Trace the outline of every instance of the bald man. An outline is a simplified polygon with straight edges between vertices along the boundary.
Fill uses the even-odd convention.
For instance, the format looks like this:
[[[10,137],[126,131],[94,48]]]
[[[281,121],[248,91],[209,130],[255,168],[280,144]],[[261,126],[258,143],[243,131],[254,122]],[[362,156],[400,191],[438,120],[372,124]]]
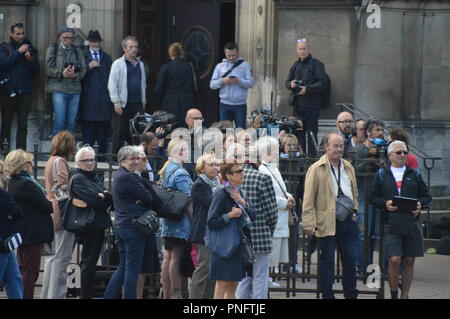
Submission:
[[[299,142],[304,150],[306,150],[306,134],[308,134],[308,156],[314,156],[318,153],[311,139],[309,132],[313,133],[317,142],[318,122],[320,114],[320,108],[322,105],[322,92],[327,89],[329,85],[326,74],[324,64],[317,59],[312,58],[310,53],[311,47],[309,42],[305,39],[298,39],[296,45],[296,51],[298,59],[293,65],[290,70],[286,82],[286,88],[291,91],[291,102],[294,109],[294,116],[303,121],[304,130],[301,133]]]
[[[306,234],[316,236],[319,244],[320,254],[318,273],[320,290],[324,299],[334,299],[333,288],[335,253],[336,245],[341,253],[343,268],[343,287],[345,299],[356,299],[358,294],[356,287],[356,262],[358,247],[358,193],[355,172],[349,161],[342,159],[344,140],[338,133],[332,133],[325,138],[324,143],[326,153],[314,164],[308,169],[305,180],[305,189],[302,214],[302,225]],[[338,194],[344,195],[353,202],[353,211],[339,221],[336,215],[336,203]]]
[[[189,110],[188,109],[185,120],[186,126],[190,132],[194,127],[196,121],[200,121],[201,122],[201,126],[203,126],[204,119],[202,114],[200,110],[194,108]]]
[[[344,149],[343,158],[348,159],[349,157],[349,151],[354,150],[355,146],[352,139],[353,135],[354,122],[352,114],[348,112],[341,112],[338,116],[336,122],[336,127],[337,125],[339,135],[344,139]]]

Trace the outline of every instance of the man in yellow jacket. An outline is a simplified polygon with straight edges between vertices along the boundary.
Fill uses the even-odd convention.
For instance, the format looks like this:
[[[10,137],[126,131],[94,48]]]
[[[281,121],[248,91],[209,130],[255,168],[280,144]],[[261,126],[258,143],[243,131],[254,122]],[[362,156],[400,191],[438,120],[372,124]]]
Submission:
[[[344,140],[338,133],[332,133],[325,138],[324,146],[326,153],[322,158],[309,168],[306,176],[303,206],[302,223],[305,233],[309,235],[315,235],[318,239],[320,253],[319,258],[319,285],[323,299],[334,299],[332,286],[334,273],[334,252],[337,245],[341,254],[343,267],[343,286],[345,299],[355,299],[359,293],[356,287],[356,255],[358,247],[358,226],[357,222],[358,200],[357,184],[354,169],[350,163],[342,158],[344,147]],[[341,199],[345,195],[347,202],[347,209],[341,210],[348,214],[336,214],[336,202],[339,194]],[[350,206],[353,201],[353,207]]]

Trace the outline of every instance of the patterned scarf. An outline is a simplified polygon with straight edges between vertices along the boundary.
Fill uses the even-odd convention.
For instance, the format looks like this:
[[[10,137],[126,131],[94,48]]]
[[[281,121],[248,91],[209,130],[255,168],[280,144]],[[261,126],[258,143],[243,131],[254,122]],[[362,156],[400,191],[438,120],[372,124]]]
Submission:
[[[44,187],[33,177],[27,172],[25,171],[21,171],[18,176],[18,177],[22,179],[29,180],[35,184],[41,191],[46,197],[47,195],[47,193]]]
[[[213,179],[215,180],[210,179],[206,174],[200,174],[199,177],[212,188],[212,193],[214,193],[221,185],[220,186],[220,181],[218,177],[217,176]]]

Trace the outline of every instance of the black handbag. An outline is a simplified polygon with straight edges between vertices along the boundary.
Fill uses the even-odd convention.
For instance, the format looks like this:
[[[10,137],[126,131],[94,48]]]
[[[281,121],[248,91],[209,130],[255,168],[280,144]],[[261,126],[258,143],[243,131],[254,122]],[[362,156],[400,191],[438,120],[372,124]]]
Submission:
[[[74,205],[72,196],[69,196],[63,207],[62,211],[62,225],[65,230],[73,233],[78,232],[82,232],[86,231],[90,229],[94,221],[95,214],[95,210],[91,207],[79,207]],[[78,174],[73,175],[69,182],[69,194],[71,194],[70,190],[74,179]]]
[[[173,220],[181,220],[183,217],[188,205],[192,202],[191,197],[181,192],[168,188],[163,187],[167,181],[168,181],[175,171],[176,171],[180,168],[175,168],[170,174],[167,179],[163,182],[161,186],[153,185],[154,190],[161,199],[163,203],[162,207],[156,211],[158,217],[165,218]]]
[[[255,264],[256,260],[252,244],[245,235],[244,237],[243,235],[243,242],[242,240],[243,246],[243,257],[244,265],[246,266]]]
[[[147,237],[158,232],[159,228],[159,223],[158,218],[156,212],[150,210],[137,219],[133,219],[132,224],[137,228],[139,232],[143,237]]]

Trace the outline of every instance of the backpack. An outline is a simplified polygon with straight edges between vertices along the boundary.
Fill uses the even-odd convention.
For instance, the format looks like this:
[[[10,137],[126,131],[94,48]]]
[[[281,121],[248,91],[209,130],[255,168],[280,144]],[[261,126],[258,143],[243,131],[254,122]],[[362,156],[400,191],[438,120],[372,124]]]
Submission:
[[[385,170],[383,169],[379,169],[377,173],[378,178],[379,178],[381,184],[384,180],[385,174]],[[413,169],[415,173],[417,181],[419,181],[421,179],[421,175],[419,170],[417,169]]]
[[[437,247],[437,253],[443,255],[450,255],[450,236],[445,236],[440,239],[440,240]]]
[[[321,95],[321,103],[320,107],[324,108],[330,106],[331,98],[331,81],[329,76],[324,69],[325,78],[325,82],[326,88],[320,93]],[[295,93],[291,93],[289,97],[289,105],[294,107],[294,103],[296,94]],[[311,59],[310,64],[310,68],[314,70],[314,74],[316,74],[316,71],[314,63],[313,64],[314,59]],[[297,63],[296,69],[294,73],[298,72],[297,71],[298,65]]]

